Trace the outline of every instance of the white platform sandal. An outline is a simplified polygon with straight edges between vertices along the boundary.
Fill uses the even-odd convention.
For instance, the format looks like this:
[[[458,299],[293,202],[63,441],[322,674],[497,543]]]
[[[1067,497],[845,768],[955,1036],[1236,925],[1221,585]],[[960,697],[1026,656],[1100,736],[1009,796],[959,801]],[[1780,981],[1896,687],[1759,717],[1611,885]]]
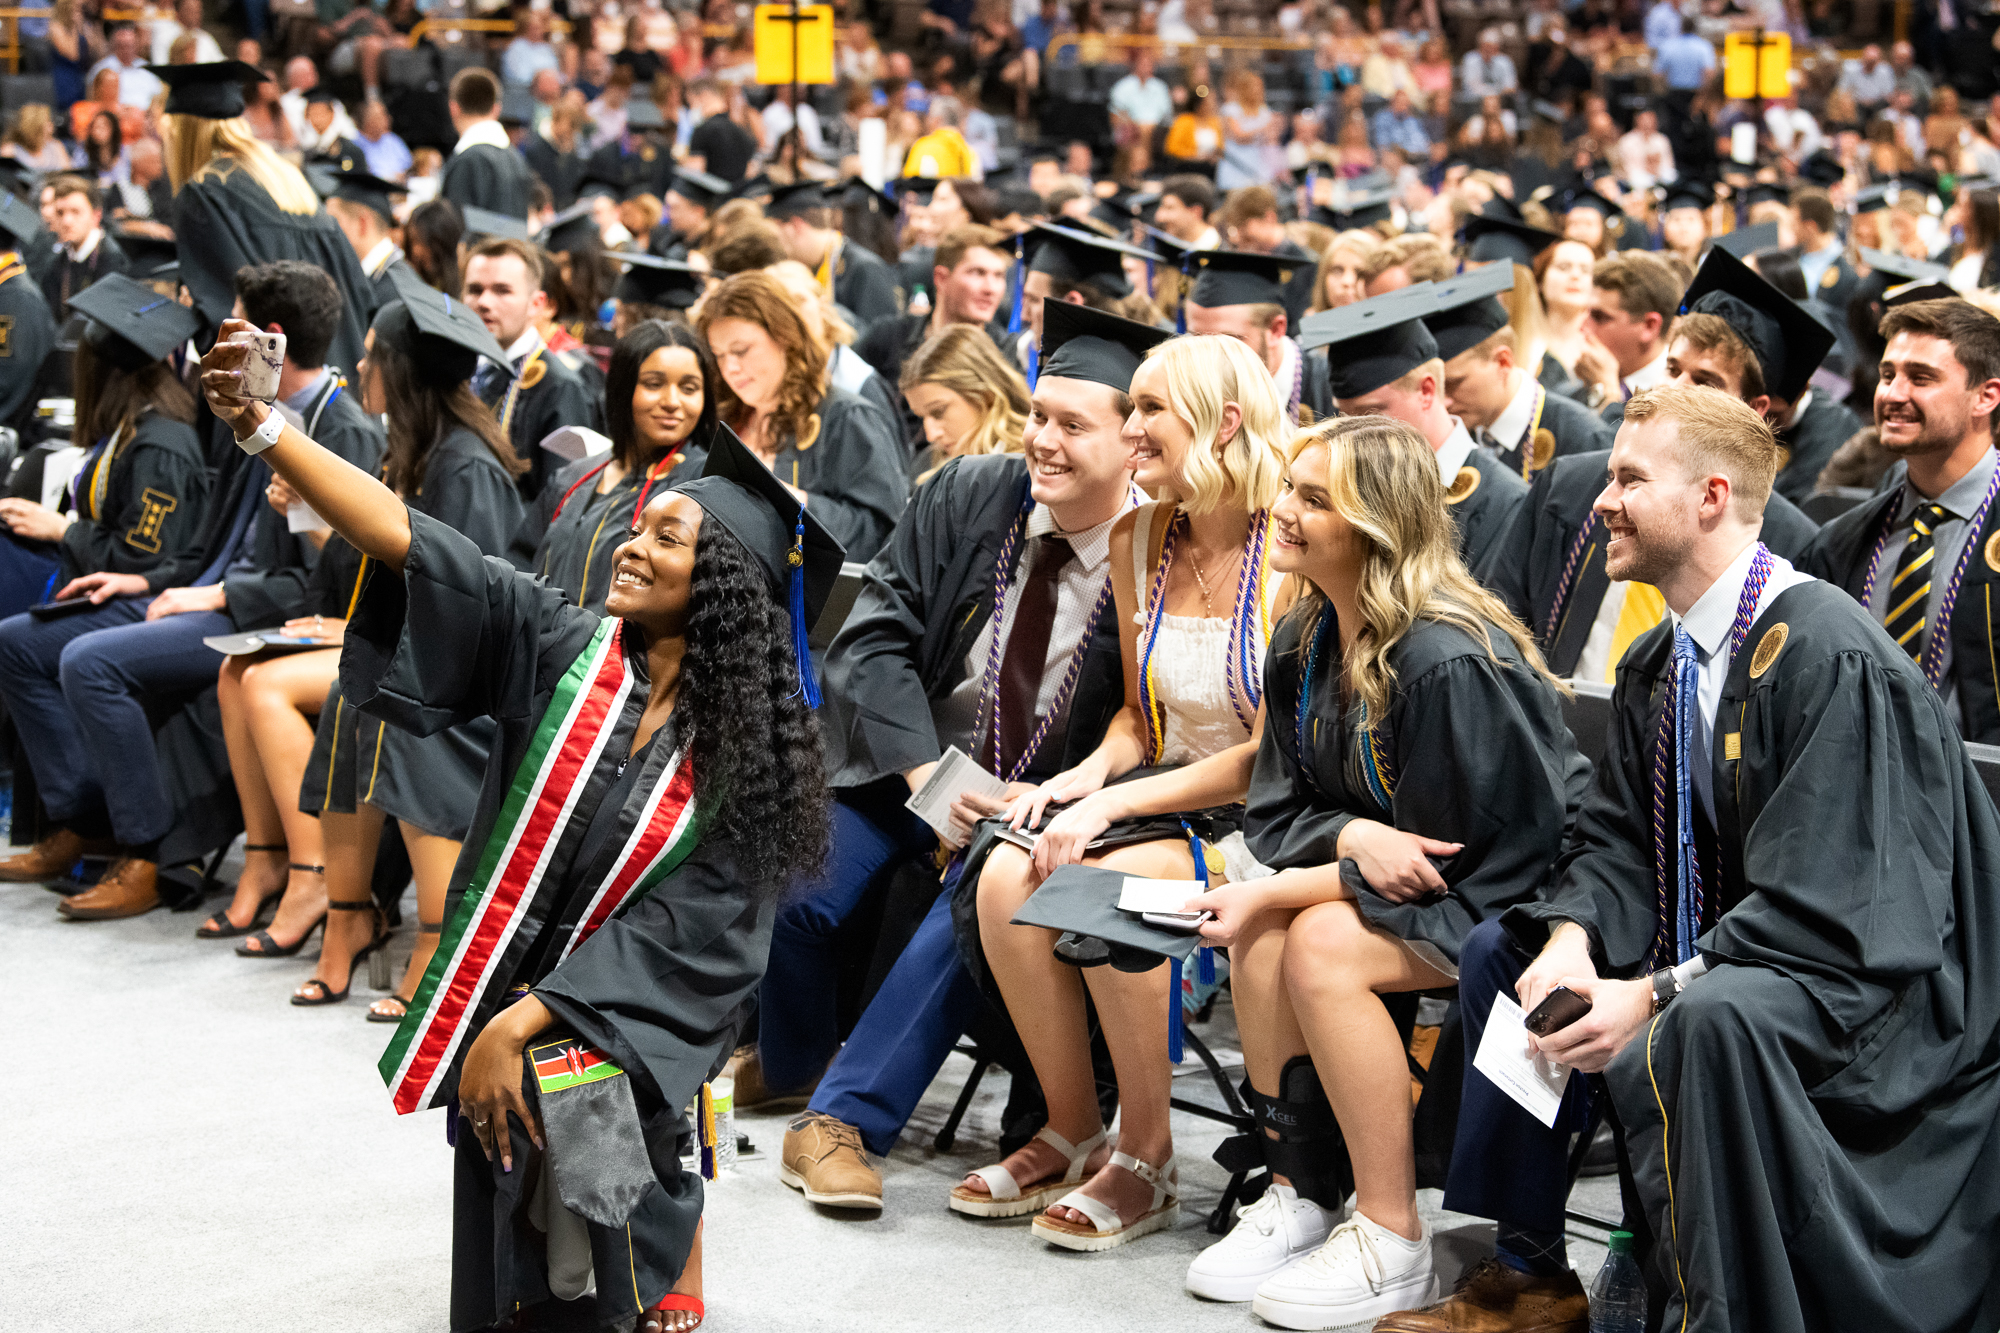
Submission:
[[[1078,1190],[1056,1200],[1053,1206],[1077,1210],[1090,1219],[1090,1225],[1081,1225],[1043,1212],[1035,1218],[1031,1228],[1038,1238],[1070,1250],[1093,1252],[1107,1250],[1152,1233],[1173,1227],[1178,1221],[1179,1200],[1177,1166],[1173,1156],[1159,1168],[1122,1152],[1113,1152],[1109,1164],[1128,1171],[1153,1187],[1153,1199],[1147,1211],[1128,1223],[1111,1206]]]
[[[1075,1145],[1046,1126],[1034,1136],[1066,1157],[1067,1167],[1062,1177],[1030,1185],[1024,1190],[1002,1163],[971,1171],[988,1186],[988,1193],[980,1193],[960,1184],[951,1191],[949,1209],[974,1217],[1003,1218],[1038,1212],[1081,1180],[1088,1157],[1108,1139],[1104,1128],[1085,1141]]]

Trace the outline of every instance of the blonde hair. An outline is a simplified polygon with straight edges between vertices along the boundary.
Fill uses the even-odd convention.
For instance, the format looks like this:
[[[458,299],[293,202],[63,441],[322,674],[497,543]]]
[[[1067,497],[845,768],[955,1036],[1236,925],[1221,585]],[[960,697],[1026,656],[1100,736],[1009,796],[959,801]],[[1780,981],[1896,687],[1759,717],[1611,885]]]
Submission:
[[[1524,662],[1566,694],[1569,689],[1549,672],[1529,633],[1496,596],[1472,579],[1459,554],[1457,533],[1431,446],[1417,430],[1390,417],[1373,415],[1332,419],[1296,436],[1289,451],[1292,464],[1314,444],[1328,449],[1326,484],[1332,507],[1367,545],[1356,599],[1363,624],[1343,659],[1347,683],[1375,722],[1387,716],[1395,680],[1390,650],[1423,619],[1456,627],[1483,646],[1497,664],[1489,630],[1494,628],[1511,639]],[[1315,589],[1304,599],[1314,616],[1328,613],[1324,595]]]
[[[193,180],[223,179],[240,169],[268,193],[281,212],[308,217],[320,211],[320,199],[300,171],[279,157],[273,150],[257,138],[244,118],[216,120],[182,114],[164,114],[160,119],[166,169],[175,194]]]
[[[1185,335],[1153,347],[1145,360],[1160,362],[1172,411],[1189,427],[1195,440],[1181,466],[1186,493],[1173,496],[1186,514],[1205,514],[1226,501],[1254,513],[1274,504],[1283,482],[1285,411],[1268,368],[1242,340],[1221,335]],[[1232,439],[1218,447],[1225,404],[1233,402],[1239,406],[1242,421]]]
[[[1676,422],[1679,460],[1691,479],[1721,474],[1731,482],[1731,503],[1740,520],[1759,519],[1767,503],[1780,462],[1780,448],[1768,423],[1741,399],[1710,387],[1669,383],[1635,394],[1626,404],[1624,421],[1637,425],[1651,419]]]
[[[897,388],[904,393],[922,384],[934,384],[958,395],[981,412],[980,422],[952,451],[951,457],[1022,452],[1023,434],[1031,402],[1025,379],[1000,353],[981,326],[954,323],[925,342],[905,361]]]
[[[1363,264],[1380,249],[1384,242],[1375,232],[1359,229],[1352,229],[1336,234],[1322,251],[1308,313],[1318,313],[1330,308],[1325,303],[1326,282],[1336,254],[1351,251],[1357,258],[1356,269],[1358,274]]]
[[[1364,281],[1372,281],[1391,268],[1401,266],[1408,271],[1412,284],[1428,281],[1442,281],[1453,275],[1456,265],[1448,249],[1438,238],[1427,233],[1409,233],[1382,244],[1360,264],[1359,271]]]

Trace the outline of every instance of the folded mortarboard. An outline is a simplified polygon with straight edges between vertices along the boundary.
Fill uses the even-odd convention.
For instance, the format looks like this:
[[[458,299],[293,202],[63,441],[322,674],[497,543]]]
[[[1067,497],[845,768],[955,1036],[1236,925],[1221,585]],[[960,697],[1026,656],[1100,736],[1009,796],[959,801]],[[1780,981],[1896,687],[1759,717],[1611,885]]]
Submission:
[[[1198,934],[1149,924],[1141,916],[1117,907],[1127,874],[1116,870],[1067,864],[1052,872],[1016,912],[1011,922],[1072,933],[1169,959],[1187,960],[1203,942]],[[1187,897],[1192,898],[1202,892],[1202,884],[1190,880]]]
[[[1836,340],[1835,334],[1800,305],[1782,293],[1726,249],[1711,246],[1681,303],[1680,314],[1707,313],[1723,317],[1749,346],[1760,367],[1767,392],[1788,402],[1795,402]]]
[[[225,120],[241,116],[245,108],[243,85],[268,81],[271,76],[254,66],[235,59],[217,62],[174,65],[146,65],[146,69],[164,82],[168,90],[164,108],[165,113],[206,119]]]

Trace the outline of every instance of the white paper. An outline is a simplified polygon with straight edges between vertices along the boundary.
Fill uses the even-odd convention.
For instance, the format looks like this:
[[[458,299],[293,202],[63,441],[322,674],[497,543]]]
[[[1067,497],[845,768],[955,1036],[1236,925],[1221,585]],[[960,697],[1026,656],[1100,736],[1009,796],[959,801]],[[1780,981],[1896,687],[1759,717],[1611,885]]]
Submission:
[[[1204,892],[1200,882],[1192,880],[1127,878],[1123,880],[1118,907],[1124,911],[1138,913],[1179,913],[1185,910],[1185,903]]]
[[[295,501],[286,508],[288,532],[294,534],[328,531],[331,526],[314,512],[310,506],[301,501]]]
[[[44,508],[60,510],[64,492],[80,470],[85,454],[82,448],[71,445],[50,450],[44,458],[40,501]]]
[[[1523,1009],[1503,992],[1497,995],[1473,1063],[1492,1083],[1545,1125],[1553,1129],[1571,1069],[1532,1052]]]
[[[586,457],[608,454],[613,447],[611,439],[597,431],[575,426],[565,426],[545,437],[539,447],[566,462],[573,462]]]
[[[967,791],[997,799],[1005,794],[1006,784],[971,760],[963,751],[954,746],[942,756],[928,781],[906,801],[906,807],[946,838],[954,837],[950,814],[951,804]]]

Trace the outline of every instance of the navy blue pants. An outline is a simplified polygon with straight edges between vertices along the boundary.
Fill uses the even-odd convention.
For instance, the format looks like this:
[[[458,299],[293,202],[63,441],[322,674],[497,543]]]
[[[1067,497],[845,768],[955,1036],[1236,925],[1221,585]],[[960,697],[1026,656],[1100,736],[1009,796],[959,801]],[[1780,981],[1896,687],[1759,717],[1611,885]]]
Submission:
[[[823,1069],[827,1070],[810,1107],[859,1127],[869,1151],[885,1155],[981,1002],[956,953],[949,911],[956,875],[946,884],[842,1048],[837,1028],[835,935],[852,914],[910,861],[932,854],[936,836],[887,788],[840,791],[834,804],[831,855],[822,877],[782,904],[774,927],[770,963],[759,996],[759,1053],[767,1085],[779,1090],[803,1086]]]
[[[1570,1137],[1584,1128],[1588,1113],[1587,1081],[1572,1073],[1554,1129],[1544,1126],[1472,1065],[1497,993],[1515,999],[1514,986],[1531,961],[1493,918],[1475,927],[1460,949],[1458,994],[1465,1045],[1465,1072],[1453,1154],[1443,1203],[1446,1209],[1533,1230],[1562,1232],[1568,1191],[1567,1162]]]
[[[55,543],[25,542],[0,528],[0,620],[19,614],[32,605],[50,599],[59,585],[60,547]]]
[[[146,598],[113,598],[96,609],[46,621],[23,614],[0,621],[0,689],[16,725],[51,821],[89,837],[111,836],[124,848],[145,848],[165,837],[172,827],[173,805],[160,771],[144,698],[199,689],[216,678],[222,659],[201,639],[234,630],[227,614],[197,611],[145,622]]]

